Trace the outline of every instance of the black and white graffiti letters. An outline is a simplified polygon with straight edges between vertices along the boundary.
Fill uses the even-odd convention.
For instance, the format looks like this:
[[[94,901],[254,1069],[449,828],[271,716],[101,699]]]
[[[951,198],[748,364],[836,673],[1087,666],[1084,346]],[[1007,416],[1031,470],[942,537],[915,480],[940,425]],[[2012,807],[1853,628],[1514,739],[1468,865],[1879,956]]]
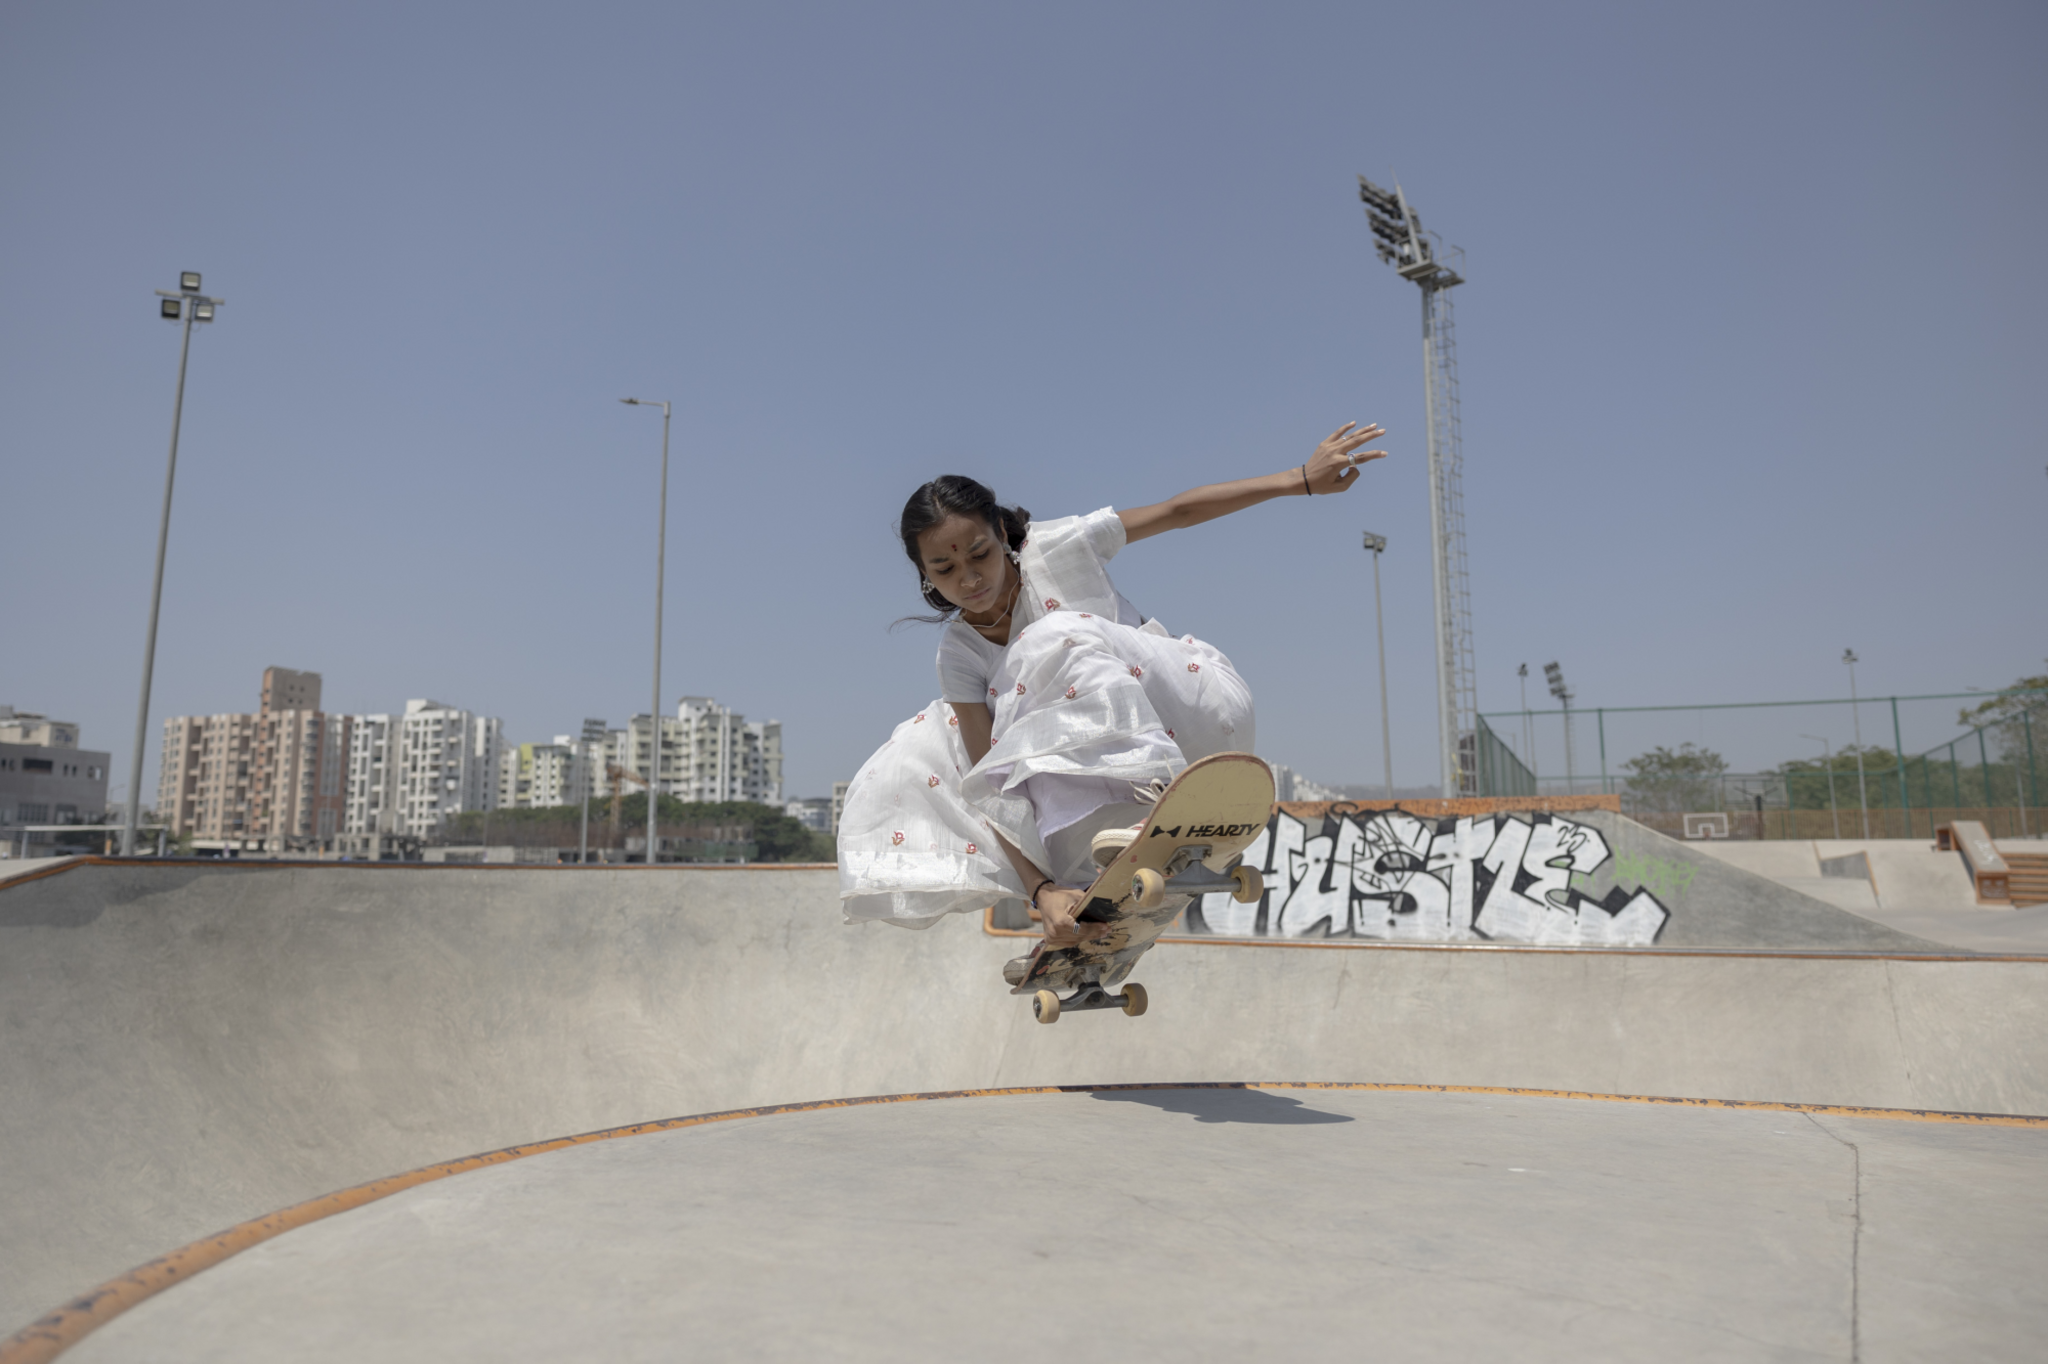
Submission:
[[[1611,860],[1607,842],[1598,829],[1546,814],[1423,819],[1398,810],[1325,816],[1319,830],[1282,811],[1244,854],[1246,864],[1260,867],[1268,888],[1259,904],[1240,904],[1220,893],[1199,898],[1187,913],[1188,931],[1234,937],[1320,938],[1341,937],[1417,942],[1491,941],[1554,945],[1646,946],[1656,941],[1670,913],[1648,890],[1616,887],[1597,900],[1573,884],[1573,876],[1588,877]]]

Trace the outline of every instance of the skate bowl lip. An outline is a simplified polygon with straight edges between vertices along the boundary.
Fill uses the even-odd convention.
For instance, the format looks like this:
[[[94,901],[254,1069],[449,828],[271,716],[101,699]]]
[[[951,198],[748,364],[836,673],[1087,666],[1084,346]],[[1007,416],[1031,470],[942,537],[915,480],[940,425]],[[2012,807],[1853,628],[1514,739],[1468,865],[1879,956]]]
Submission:
[[[794,862],[772,863],[676,863],[649,865],[642,863],[602,863],[598,864],[548,863],[414,862],[299,858],[135,857],[88,854],[45,859],[55,865],[0,876],[0,890],[58,875],[87,865],[131,869],[171,867],[254,871],[292,869],[460,872],[560,872],[583,871],[639,872],[736,872],[836,870],[836,863]]]
[[[1015,1086],[870,1095],[738,1108],[642,1122],[508,1147],[430,1165],[328,1193],[231,1226],[159,1256],[55,1308],[0,1342],[0,1364],[44,1364],[133,1307],[248,1249],[293,1230],[431,1182],[533,1156],[597,1142],[752,1118],[911,1102],[1038,1095],[1193,1090],[1282,1090],[1479,1095],[1653,1105],[1693,1109],[1782,1112],[1863,1119],[2048,1130],[2048,1115],[2020,1115],[1770,1101],[1708,1099],[1514,1087],[1328,1081],[1171,1081],[1161,1082]]]
[[[1634,947],[1603,945],[1571,945],[1501,942],[1397,942],[1357,939],[1294,939],[1208,935],[1162,934],[1154,945],[1283,949],[1319,949],[1400,952],[1427,952],[1514,956],[1541,955],[1759,959],[2019,963],[2048,964],[2048,954],[1982,952],[1959,948],[1948,951],[1858,950],[1818,947]],[[1036,940],[1042,935],[1035,930],[1004,929],[994,926],[994,906],[984,910],[982,929],[987,936]]]
[[[1973,951],[1959,948],[1948,951],[1860,950],[1819,947],[1663,947],[1587,946],[1481,942],[1398,942],[1352,939],[1315,940],[1168,934],[1161,935],[1155,943],[1182,946],[1285,949],[1318,949],[1479,954],[1937,962],[2048,963],[2048,954]],[[82,867],[230,869],[249,872],[303,869],[330,871],[489,872],[703,872],[707,873],[836,871],[837,863],[715,863],[627,864],[360,862],[316,859],[123,857],[93,854],[47,859],[57,864],[0,878],[0,892]],[[993,904],[983,909],[979,928],[986,937],[1038,939],[1038,931],[996,928]]]

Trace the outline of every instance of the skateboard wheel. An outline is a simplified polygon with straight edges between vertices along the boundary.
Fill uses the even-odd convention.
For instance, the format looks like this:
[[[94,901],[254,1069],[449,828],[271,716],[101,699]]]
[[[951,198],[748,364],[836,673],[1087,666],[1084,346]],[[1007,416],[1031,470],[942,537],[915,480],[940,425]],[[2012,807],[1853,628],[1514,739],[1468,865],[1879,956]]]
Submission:
[[[1157,871],[1150,868],[1141,868],[1132,876],[1132,899],[1138,908],[1146,910],[1158,909],[1165,901],[1165,878]]]
[[[1033,1004],[1034,1013],[1037,1021],[1043,1024],[1052,1024],[1060,1017],[1060,1002],[1056,994],[1048,989],[1035,992]]]
[[[1232,879],[1237,883],[1231,897],[1237,902],[1248,904],[1257,902],[1263,894],[1263,879],[1260,870],[1256,867],[1240,863],[1231,870]]]
[[[1123,992],[1125,1001],[1122,1007],[1123,1012],[1129,1016],[1135,1017],[1145,1013],[1148,1005],[1148,997],[1143,985],[1128,982],[1124,987]]]

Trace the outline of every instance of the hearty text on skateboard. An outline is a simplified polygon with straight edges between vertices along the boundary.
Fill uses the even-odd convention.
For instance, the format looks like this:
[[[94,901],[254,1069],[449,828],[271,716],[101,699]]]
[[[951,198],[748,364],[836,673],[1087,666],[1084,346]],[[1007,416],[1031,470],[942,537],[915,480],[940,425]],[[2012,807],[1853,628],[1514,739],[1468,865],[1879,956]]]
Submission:
[[[1276,791],[1270,768],[1250,753],[1222,753],[1206,757],[1186,767],[1161,796],[1132,844],[1095,879],[1077,916],[1080,922],[1110,925],[1104,936],[1062,948],[1039,943],[1015,992],[1034,994],[1034,1011],[1041,1022],[1053,1023],[1062,1011],[1117,1007],[1134,1016],[1144,1011],[1147,998],[1141,986],[1129,985],[1122,994],[1110,994],[1193,895],[1225,890],[1245,904],[1257,900],[1263,891],[1258,869],[1237,864],[1241,854],[1267,825]],[[1059,991],[1074,991],[1066,1000]]]

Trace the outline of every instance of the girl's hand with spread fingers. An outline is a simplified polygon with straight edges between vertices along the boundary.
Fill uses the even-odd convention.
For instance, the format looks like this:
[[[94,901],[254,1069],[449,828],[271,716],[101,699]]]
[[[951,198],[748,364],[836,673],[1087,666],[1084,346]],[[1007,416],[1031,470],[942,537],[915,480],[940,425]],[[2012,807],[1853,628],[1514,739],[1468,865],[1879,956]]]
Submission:
[[[1356,423],[1348,422],[1323,441],[1303,467],[1304,481],[1313,496],[1344,492],[1356,483],[1358,467],[1373,460],[1386,457],[1387,451],[1359,449],[1385,434],[1384,428],[1374,423],[1359,428]]]

